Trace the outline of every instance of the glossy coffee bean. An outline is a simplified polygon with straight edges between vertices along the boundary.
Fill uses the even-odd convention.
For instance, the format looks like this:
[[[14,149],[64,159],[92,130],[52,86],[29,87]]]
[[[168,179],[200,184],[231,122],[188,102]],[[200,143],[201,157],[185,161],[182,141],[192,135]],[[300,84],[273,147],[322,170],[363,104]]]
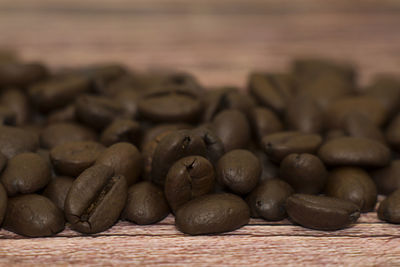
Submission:
[[[352,113],[347,116],[344,120],[343,127],[344,132],[349,136],[362,138],[366,138],[374,140],[382,143],[386,143],[385,137],[380,128],[373,123],[369,118],[364,115],[357,113]]]
[[[291,154],[285,157],[281,163],[280,168],[280,177],[291,185],[297,193],[312,194],[318,194],[323,190],[327,180],[327,172],[325,167],[321,160],[317,157],[311,154],[303,153],[305,154]]]
[[[228,188],[233,192],[237,194],[246,194],[252,191],[259,181],[260,176],[261,172],[261,165],[259,160],[254,154],[247,150],[232,150],[221,157],[218,163],[216,168],[217,174],[217,179],[220,184]]]
[[[256,107],[250,110],[249,119],[251,126],[256,138],[260,142],[263,136],[277,132],[283,131],[283,126],[281,122],[274,112],[267,108],[263,107]]]
[[[390,150],[384,145],[379,142],[370,139],[351,137],[341,137],[329,141],[322,145],[318,152],[318,155],[324,163],[330,166],[343,166],[347,165],[354,166],[377,167],[382,167],[388,165],[391,157]]]
[[[2,174],[0,179],[6,190],[9,196],[13,196],[17,194],[24,194],[33,193],[46,186],[50,182],[51,176],[50,167],[46,161],[39,155],[35,153],[22,153],[14,157],[9,160],[5,169]]]
[[[200,137],[203,141],[206,147],[206,157],[212,164],[216,165],[216,164],[221,157],[225,154],[225,148],[223,143],[219,137],[214,133],[214,131],[204,126],[200,126],[200,127],[193,129],[193,134]]]
[[[285,207],[286,199],[295,192],[289,184],[282,180],[278,179],[271,179],[259,184],[251,193],[247,198],[247,202],[249,206],[250,210],[251,216],[255,218],[262,218],[268,221],[278,221],[282,220],[287,217]]]
[[[400,190],[397,190],[392,193],[385,199],[381,202],[377,211],[379,219],[386,221],[390,223],[394,223],[399,224],[400,222]]]
[[[50,152],[50,156],[52,164],[56,171],[62,175],[76,177],[83,171],[92,165],[100,155],[105,149],[105,147],[97,142],[89,141],[78,141],[76,142],[70,142],[59,145],[53,148]]]
[[[90,129],[78,124],[70,122],[63,122],[51,124],[44,128],[40,135],[40,146],[47,149],[51,149],[55,147],[69,142],[82,141],[96,141],[96,134]]]
[[[215,177],[215,173],[213,165],[205,158],[200,156],[191,156],[182,158],[173,164],[169,170],[166,178],[164,190],[166,198],[172,210],[175,212],[183,205],[192,199],[193,199],[211,192],[214,187]]]
[[[43,196],[35,194],[28,194],[10,198],[8,201],[7,212],[4,220],[3,227],[8,230],[18,234],[30,237],[40,237],[51,236],[63,230],[65,226],[64,216],[61,210],[49,199]]]
[[[379,194],[388,195],[400,188],[400,159],[395,159],[397,160],[392,160],[390,164],[386,167],[372,171],[370,174],[374,181],[377,187],[377,189]]]
[[[113,172],[112,168],[102,165],[96,165],[85,170],[73,183],[65,201],[65,213],[67,220],[71,223],[71,227],[79,232],[89,234],[104,231],[112,226],[116,222],[119,217],[121,212],[124,207],[127,196],[127,184],[124,176],[115,176]]]
[[[0,64],[0,87],[13,87],[11,86],[20,87],[24,87],[41,80],[45,78],[48,74],[48,70],[42,64],[38,63],[26,63],[10,62],[8,63]]]
[[[234,149],[238,149],[245,148],[249,142],[251,137],[251,130],[249,122],[244,114],[237,110],[226,110],[217,114],[214,118],[212,125],[214,132],[220,139],[224,145],[226,153],[227,152]]]
[[[12,158],[18,154],[26,152],[31,152],[36,151],[39,145],[39,140],[38,136],[34,133],[28,132],[22,129],[17,127],[5,126],[0,126],[0,152],[8,158]]]
[[[0,225],[1,225],[4,219],[6,212],[8,200],[7,193],[5,189],[1,183],[0,186]]]
[[[74,178],[65,176],[57,176],[59,177],[54,177],[46,187],[44,191],[43,192],[43,196],[44,196],[50,199],[60,210],[64,210],[66,197],[74,181]]]
[[[237,229],[248,223],[249,219],[249,209],[246,203],[239,197],[232,194],[225,193],[223,194],[216,194],[206,195],[192,200],[179,209],[175,218],[176,227],[184,233],[192,235],[211,234],[232,231]]]
[[[312,154],[316,153],[318,149],[322,142],[321,136],[316,134],[307,134],[299,132],[291,131],[287,131],[283,132],[280,132],[264,136],[262,139],[262,147],[265,152],[270,159],[275,162],[280,162],[285,157],[290,154],[295,153],[308,153]]]
[[[304,227],[319,230],[336,230],[344,228],[356,222],[360,215],[360,211],[357,205],[350,201],[331,197],[302,194],[294,194],[287,199],[286,204],[286,210],[290,218],[296,223]]]
[[[142,225],[153,224],[165,218],[169,213],[169,207],[167,201],[161,188],[158,187],[147,181],[145,181],[136,184],[130,187],[128,191],[128,195],[125,207],[121,215],[122,219],[130,221],[137,224]]]
[[[127,143],[121,142],[113,145],[104,150],[98,157],[95,164],[100,164],[105,165],[111,167],[114,171],[114,175],[120,175],[124,176],[127,182],[128,186],[136,183],[140,176],[142,171],[143,159],[142,155],[139,151],[134,145]]]
[[[349,167],[343,167],[341,168],[337,168],[330,172],[327,184],[326,183],[325,191],[326,195],[342,199],[351,201],[357,205],[360,208],[361,212],[367,212],[373,210],[375,206],[377,199],[377,190],[375,185],[373,181],[370,177],[367,172],[359,168]]]
[[[139,144],[140,130],[140,126],[138,122],[128,119],[116,119],[104,129],[100,137],[100,142],[106,146],[110,146],[116,143],[123,142],[127,142],[135,144]]]
[[[10,88],[9,90],[4,90],[0,96],[0,104],[1,104],[9,108],[15,115],[15,125],[20,126],[26,124],[30,120],[31,114],[31,109],[28,97],[20,90],[15,88]]]

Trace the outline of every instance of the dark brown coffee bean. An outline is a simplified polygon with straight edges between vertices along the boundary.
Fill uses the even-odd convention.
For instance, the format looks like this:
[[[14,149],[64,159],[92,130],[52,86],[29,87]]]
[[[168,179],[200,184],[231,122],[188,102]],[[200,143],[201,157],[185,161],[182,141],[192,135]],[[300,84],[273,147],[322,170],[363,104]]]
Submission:
[[[7,212],[4,221],[3,227],[8,230],[24,236],[33,237],[40,237],[51,236],[63,230],[65,226],[64,216],[61,210],[51,201],[47,198],[43,196],[35,194],[28,194],[10,198],[8,201]]]
[[[319,230],[336,230],[344,228],[357,221],[360,215],[360,211],[357,205],[350,201],[331,197],[300,194],[294,194],[287,199],[286,204],[286,210],[290,218],[290,219],[304,227]]]
[[[280,177],[291,185],[297,193],[312,194],[318,194],[323,190],[327,180],[327,172],[325,167],[321,160],[317,157],[311,154],[303,153],[305,154],[291,154],[285,157],[281,163],[280,168]]]
[[[44,191],[43,190],[43,195],[51,200],[59,209],[64,210],[65,202],[66,197],[74,181],[74,178],[65,176],[57,176],[59,177],[54,177],[46,187]]]
[[[246,203],[238,196],[226,193],[224,194],[216,194],[206,195],[192,200],[179,209],[175,218],[176,227],[184,233],[192,235],[209,234],[226,232],[236,230],[249,222],[249,209]]]
[[[0,126],[0,152],[8,158],[11,158],[18,154],[26,152],[31,152],[37,150],[39,145],[38,136],[34,133],[28,132],[20,128],[8,126]]]
[[[13,88],[3,91],[0,97],[0,103],[5,106],[9,108],[15,115],[15,119],[16,119],[15,123],[18,127],[19,126],[26,124],[29,120],[31,116],[31,111],[29,101],[26,95],[21,91],[17,89]]]
[[[142,117],[155,122],[196,122],[200,117],[203,107],[201,102],[196,95],[186,90],[162,89],[164,90],[154,90],[145,94],[140,100],[138,104],[138,112]]]
[[[188,129],[192,128],[193,127],[188,124],[180,123],[173,123],[169,124],[158,124],[149,128],[144,130],[144,133],[142,137],[141,144],[141,148],[143,149],[146,145],[148,143],[154,141],[155,138],[161,134],[165,132],[168,132],[177,130]]]
[[[351,201],[356,204],[360,208],[361,212],[367,212],[373,210],[375,206],[377,199],[377,191],[376,187],[374,183],[370,177],[367,172],[359,168],[349,167],[343,167],[341,168],[337,168],[330,172],[327,184],[326,183],[325,191],[326,195],[342,199]]]
[[[251,132],[249,122],[244,114],[237,110],[225,110],[216,115],[212,123],[212,126],[215,134],[220,138],[224,145],[226,152],[235,149],[245,148],[249,142],[251,137]]]
[[[285,207],[286,199],[295,192],[290,185],[284,181],[277,179],[271,179],[259,184],[251,193],[247,198],[247,202],[249,206],[250,210],[251,216],[257,218],[262,218],[268,221],[278,221],[282,220],[287,217]]]
[[[48,73],[47,69],[40,63],[26,63],[10,62],[8,63],[0,64],[0,87],[6,87],[10,86],[21,87],[25,87],[46,77]]]
[[[63,108],[52,111],[54,112],[49,113],[47,119],[47,123],[52,124],[52,123],[63,122],[72,122],[76,120],[75,111],[75,105],[70,104],[70,105],[67,106]]]
[[[78,97],[75,103],[76,115],[79,120],[87,125],[96,129],[102,129],[109,125],[116,117],[123,115],[124,110],[119,103],[114,100],[105,97],[99,96],[92,96],[87,95]]]
[[[105,147],[98,143],[90,141],[79,141],[75,142],[70,142],[59,145],[53,148],[50,152],[50,157],[53,165],[56,171],[63,175],[75,177],[79,175],[83,171],[92,165],[100,155],[105,149]]]
[[[1,225],[4,219],[6,212],[8,200],[7,193],[2,184],[0,184],[0,225]]]
[[[79,95],[86,92],[90,89],[89,86],[89,80],[81,76],[73,75],[68,75],[64,77],[58,77],[36,84],[29,89],[29,95],[32,101],[38,109],[46,112],[55,109],[63,107],[70,103]]]
[[[109,147],[100,154],[96,160],[95,164],[100,164],[105,165],[111,167],[114,171],[114,175],[120,175],[124,176],[127,182],[128,186],[136,183],[139,178],[142,171],[143,160],[142,156],[138,150],[134,145],[127,143],[120,142],[122,143],[117,143]]]
[[[281,131],[283,130],[283,126],[281,122],[274,112],[267,108],[263,107],[256,107],[250,110],[249,120],[253,131],[258,141],[261,142],[262,137],[266,135]]]
[[[391,161],[390,165],[386,167],[373,171],[370,173],[377,187],[378,192],[379,194],[388,195],[400,188],[400,160],[396,159],[396,160]]]
[[[265,152],[270,159],[275,162],[280,162],[285,157],[290,154],[295,153],[308,153],[312,154],[316,153],[318,149],[322,142],[321,136],[316,134],[307,134],[299,132],[291,131],[287,131],[283,132],[280,132],[264,136],[262,139],[262,147]]]
[[[330,166],[342,166],[347,165],[354,166],[377,167],[382,167],[388,165],[391,157],[390,150],[384,145],[376,141],[370,139],[351,137],[340,137],[326,142],[319,150],[318,154],[324,163]]]
[[[87,78],[90,82],[91,89],[99,94],[104,94],[107,87],[110,82],[120,77],[126,73],[126,71],[124,67],[120,65],[116,64],[97,64],[99,65],[94,65],[78,69],[77,74]]]
[[[386,221],[390,223],[394,223],[399,224],[400,222],[400,190],[397,190],[392,193],[384,200],[380,203],[378,210],[378,215],[379,219]]]
[[[152,157],[151,176],[153,182],[158,185],[164,185],[165,180],[169,169],[178,159],[188,156],[195,155],[206,156],[207,152],[207,149],[203,139],[189,130],[178,130],[170,133],[161,139],[156,148]]]
[[[205,158],[200,156],[190,156],[181,159],[174,163],[169,170],[166,178],[164,191],[167,200],[172,210],[175,212],[184,204],[193,199],[211,192],[214,186],[215,178],[215,173],[213,165]]]
[[[96,141],[96,134],[90,129],[78,124],[70,122],[63,122],[59,123],[56,123],[49,125],[42,130],[40,137],[40,143],[42,148],[51,149],[59,145],[70,142],[81,141]]]
[[[385,143],[385,138],[382,132],[379,127],[374,124],[369,118],[364,115],[357,113],[350,113],[344,120],[343,129],[347,135],[355,137],[367,138],[378,141],[378,142]]]
[[[397,151],[400,151],[400,114],[397,114],[390,123],[386,130],[385,135],[386,135],[386,139],[388,143],[391,147]]]
[[[117,118],[109,125],[104,129],[101,135],[100,139],[101,143],[106,146],[110,146],[116,143],[123,142],[127,142],[135,144],[139,144],[140,130],[140,126],[138,122],[128,119],[119,119]]]
[[[130,221],[137,224],[142,225],[153,224],[165,218],[169,213],[169,207],[166,199],[162,190],[158,187],[147,181],[145,181],[136,184],[130,187],[128,191],[128,195],[125,207],[121,215],[122,219]]]
[[[307,95],[303,94],[293,98],[289,101],[285,116],[286,126],[287,124],[288,129],[302,132],[307,133],[320,133],[324,128],[324,122],[323,113],[321,109],[313,98]]]
[[[256,151],[252,151],[257,157],[259,159],[261,166],[261,171],[260,180],[259,178],[260,183],[271,179],[273,178],[277,178],[279,173],[279,166],[270,161],[266,154],[261,150],[254,150]]]
[[[237,194],[246,194],[252,191],[259,181],[260,176],[261,172],[261,165],[259,160],[254,154],[247,150],[232,150],[221,157],[216,167],[218,183],[225,186]]]
[[[221,140],[214,132],[214,131],[204,126],[200,126],[200,127],[193,129],[193,134],[198,136],[203,140],[206,147],[206,158],[214,165],[216,165],[219,159],[225,154],[225,150],[224,145]]]
[[[137,116],[137,108],[141,93],[137,90],[127,89],[123,89],[125,90],[120,90],[114,97],[115,101],[122,107],[124,111],[124,115],[128,118],[136,118]]]
[[[50,182],[51,176],[50,167],[46,161],[42,157],[37,154],[33,153],[22,153],[14,157],[9,160],[6,167],[1,176],[1,181],[5,188],[9,196],[13,196],[19,193],[24,194],[33,193],[46,186]]]
[[[102,165],[96,165],[85,170],[73,183],[65,201],[65,214],[67,219],[71,224],[72,228],[80,232],[89,234],[104,231],[112,226],[118,219],[127,199],[127,186],[126,179],[120,175],[115,177],[112,168]]]

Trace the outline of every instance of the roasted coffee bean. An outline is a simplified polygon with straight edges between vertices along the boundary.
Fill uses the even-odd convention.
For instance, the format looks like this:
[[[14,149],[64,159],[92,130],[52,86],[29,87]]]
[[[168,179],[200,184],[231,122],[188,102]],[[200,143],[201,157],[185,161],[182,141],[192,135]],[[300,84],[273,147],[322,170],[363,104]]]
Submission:
[[[140,131],[140,126],[138,122],[128,119],[119,119],[117,118],[109,125],[104,129],[102,133],[100,138],[100,142],[106,146],[110,146],[116,143],[121,142],[128,142],[132,143],[136,145],[139,143]]]
[[[72,102],[75,98],[81,94],[86,92],[90,89],[89,84],[89,80],[81,76],[73,75],[68,75],[64,77],[58,77],[36,84],[29,89],[29,95],[36,108],[37,108],[41,111],[45,111],[46,112],[55,109],[63,107]]]
[[[92,141],[79,141],[75,142],[70,142],[59,145],[53,148],[50,152],[50,156],[52,164],[56,171],[62,175],[76,177],[83,171],[92,165],[100,155],[105,149],[103,145]]]
[[[400,114],[397,114],[390,123],[386,130],[385,135],[386,135],[386,139],[388,143],[391,147],[397,151],[400,151]]]
[[[215,173],[213,165],[205,158],[200,156],[190,156],[181,159],[174,163],[169,170],[166,178],[164,190],[166,198],[172,210],[175,212],[184,204],[193,199],[211,192],[214,186],[215,178]]]
[[[200,127],[193,129],[193,134],[198,136],[204,141],[206,148],[206,157],[211,163],[215,165],[219,159],[220,158],[224,155],[225,151],[224,145],[219,137],[210,129],[204,126],[200,126]]]
[[[63,122],[72,122],[76,120],[75,111],[75,105],[70,104],[70,105],[67,106],[63,108],[52,111],[54,112],[49,113],[47,119],[47,123],[52,124],[52,123]]]
[[[375,206],[377,199],[377,190],[375,185],[373,181],[370,177],[367,172],[359,168],[349,167],[343,167],[341,168],[337,168],[330,172],[327,184],[326,183],[325,191],[326,195],[342,199],[351,201],[357,205],[360,208],[361,212],[367,212],[373,210]]]
[[[245,115],[237,110],[225,110],[216,115],[212,123],[212,126],[215,133],[221,140],[224,145],[226,153],[227,152],[234,149],[238,149],[245,148],[248,144],[250,140],[251,136],[251,131],[249,123]]]
[[[302,194],[294,194],[287,199],[286,204],[286,210],[290,218],[296,223],[304,227],[319,230],[336,230],[344,228],[357,221],[360,215],[360,211],[357,205],[350,201],[331,197]]]
[[[158,124],[149,128],[145,129],[141,140],[141,148],[143,149],[147,144],[148,143],[154,141],[155,138],[161,134],[165,132],[168,132],[177,130],[188,129],[192,128],[193,127],[188,124],[180,123],[173,123],[169,124]]]
[[[396,224],[400,223],[400,190],[397,190],[392,193],[384,200],[380,203],[378,210],[378,215],[379,219],[386,221],[390,223],[396,223]]]
[[[6,63],[0,64],[0,87],[7,87],[11,86],[20,87],[24,87],[43,79],[47,76],[48,70],[42,64],[38,63],[26,63],[10,62]]]
[[[164,185],[165,180],[169,169],[178,159],[188,156],[195,155],[206,156],[207,152],[207,149],[203,139],[189,130],[181,130],[177,131],[174,131],[162,138],[155,149],[152,159],[151,166],[151,178],[154,183],[158,185]]]
[[[46,161],[42,157],[35,153],[22,153],[14,157],[9,160],[5,169],[2,174],[0,179],[6,190],[9,196],[13,196],[20,193],[23,194],[33,193],[46,186],[50,182],[51,176],[50,167]]]
[[[280,177],[291,185],[297,193],[312,194],[318,194],[323,190],[327,180],[327,172],[325,167],[321,160],[317,157],[311,154],[303,153],[305,154],[291,154],[285,157],[281,163],[280,168]]]
[[[217,179],[220,184],[227,187],[233,192],[237,194],[246,194],[252,191],[259,181],[260,176],[261,172],[261,165],[259,160],[254,154],[247,150],[232,150],[221,157],[218,163],[216,168],[217,174]]]
[[[96,129],[102,129],[109,125],[117,116],[122,116],[124,111],[120,104],[114,100],[105,97],[99,96],[94,96],[87,95],[78,97],[75,103],[76,115],[79,120],[87,125]]]
[[[256,107],[250,110],[249,120],[254,134],[258,141],[261,142],[262,137],[266,135],[281,131],[283,130],[283,126],[281,122],[274,112],[267,108],[263,107]]]
[[[330,166],[353,166],[376,167],[383,167],[389,164],[390,158],[390,150],[385,145],[373,140],[364,138],[348,137],[340,137],[326,142],[319,150],[318,154],[324,163]]]
[[[6,212],[8,200],[7,195],[7,193],[2,184],[0,184],[0,225],[1,225],[4,219]]]
[[[111,167],[114,171],[114,175],[120,175],[124,176],[127,182],[128,186],[136,183],[139,178],[142,171],[143,160],[142,156],[138,150],[134,145],[128,143],[120,142],[122,143],[117,143],[109,147],[100,154],[96,160],[95,164],[100,164],[105,165]]]
[[[270,159],[275,162],[280,162],[285,157],[290,154],[295,153],[309,153],[313,154],[317,152],[318,149],[322,142],[321,136],[316,134],[307,134],[299,132],[293,131],[287,131],[283,132],[280,132],[264,136],[262,139],[262,147],[265,152]]]
[[[279,166],[270,161],[266,154],[263,151],[259,150],[254,150],[256,151],[252,151],[257,157],[259,159],[261,166],[261,171],[260,180],[259,178],[260,183],[271,179],[273,178],[277,178],[279,175]]]
[[[115,176],[113,172],[112,168],[102,165],[96,165],[87,169],[73,182],[65,201],[65,214],[67,219],[71,224],[72,228],[80,232],[88,234],[104,231],[112,226],[116,222],[119,217],[121,212],[124,207],[127,196],[127,186],[126,179],[122,175]]]
[[[115,64],[98,64],[78,69],[77,73],[82,76],[87,78],[90,82],[91,89],[95,92],[100,94],[104,94],[108,84],[110,82],[125,74],[126,70],[123,66]]]
[[[138,102],[140,98],[140,91],[136,90],[129,89],[125,89],[123,90],[119,90],[119,91],[114,97],[115,101],[123,108],[125,117],[129,118],[133,118],[132,119],[137,117],[137,110]]]
[[[66,176],[59,176],[52,179],[43,192],[43,195],[51,200],[59,209],[64,210],[66,197],[74,181],[74,178]]]
[[[63,230],[65,226],[64,216],[61,210],[49,199],[43,196],[35,194],[28,194],[10,198],[8,201],[6,216],[5,217],[3,227],[8,230],[24,236],[33,237],[40,237],[51,236]]]
[[[250,210],[251,216],[255,218],[262,218],[268,221],[278,221],[282,220],[287,217],[285,207],[286,199],[295,192],[293,189],[288,183],[279,179],[271,179],[259,184],[251,193],[247,198],[247,202],[249,206]]]
[[[198,121],[200,117],[203,107],[201,102],[196,95],[187,90],[175,90],[167,88],[160,90],[153,90],[145,94],[138,102],[138,109],[139,115],[146,119],[156,122],[185,122],[189,123]]]
[[[378,142],[385,143],[385,138],[382,132],[369,118],[364,115],[357,113],[351,113],[344,119],[343,128],[344,132],[348,135],[354,137],[367,138],[378,141]]]
[[[128,195],[125,207],[121,215],[122,219],[130,221],[137,224],[142,225],[153,224],[165,218],[169,213],[169,207],[167,201],[161,188],[158,187],[147,181],[145,181],[136,184],[130,187],[128,191]]]
[[[31,115],[31,111],[29,101],[27,96],[20,90],[13,88],[6,90],[4,90],[0,96],[0,103],[8,108],[14,113],[15,117],[15,125],[20,126],[26,124],[30,119]]]
[[[400,188],[400,160],[398,159],[391,161],[390,165],[389,166],[373,171],[370,173],[377,187],[378,192],[379,194],[388,195]]]
[[[232,231],[239,228],[248,223],[249,219],[249,209],[246,203],[239,197],[232,194],[225,193],[223,194],[217,194],[205,195],[190,201],[187,203],[177,211],[175,219],[176,227],[184,233],[193,235],[218,233]]]
[[[96,134],[90,129],[78,124],[70,122],[63,122],[51,124],[44,128],[40,136],[40,146],[47,149],[51,149],[55,147],[69,142],[82,141],[96,141]]]
[[[28,132],[20,128],[8,126],[0,126],[0,152],[8,158],[11,158],[18,154],[26,152],[31,152],[37,150],[39,144],[39,140],[38,136],[34,133]]]

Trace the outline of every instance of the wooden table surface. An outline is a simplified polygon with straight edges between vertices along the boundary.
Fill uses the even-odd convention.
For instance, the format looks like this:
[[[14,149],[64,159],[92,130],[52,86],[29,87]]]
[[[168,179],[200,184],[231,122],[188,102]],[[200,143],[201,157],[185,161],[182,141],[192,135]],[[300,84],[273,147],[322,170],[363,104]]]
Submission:
[[[54,67],[83,65],[99,62],[122,62],[134,69],[171,68],[193,72],[205,86],[213,86],[229,84],[241,86],[245,84],[246,75],[251,70],[284,71],[294,57],[313,55],[355,62],[360,71],[360,84],[366,84],[375,73],[386,72],[400,75],[400,1],[394,0],[376,1],[246,0],[204,0],[200,1],[168,0],[85,0],[34,0],[28,1],[0,0],[0,47],[19,51],[23,59],[42,61]],[[30,239],[21,237],[4,230],[0,231],[0,265],[66,264],[149,265],[253,265],[330,265],[387,266],[400,265],[400,227],[380,222],[375,213],[363,214],[354,227],[334,232],[323,232],[304,229],[287,221],[272,223],[253,219],[250,225],[231,233],[221,235],[192,237],[178,233],[173,225],[173,217],[169,217],[162,222],[151,226],[138,226],[124,222],[118,224],[106,232],[88,237],[80,235],[68,229],[53,238]]]

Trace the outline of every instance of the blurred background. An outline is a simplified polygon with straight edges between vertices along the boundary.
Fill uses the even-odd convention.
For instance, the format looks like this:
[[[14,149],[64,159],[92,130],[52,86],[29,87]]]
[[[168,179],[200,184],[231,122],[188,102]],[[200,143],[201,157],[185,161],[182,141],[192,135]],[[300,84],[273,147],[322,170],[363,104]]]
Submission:
[[[29,1],[9,0],[0,0],[0,48],[16,50],[24,60],[40,60],[54,67],[83,65],[99,62],[121,62],[134,69],[170,68],[194,73],[204,85],[211,86],[229,84],[243,86],[249,70],[281,71],[288,67],[291,59],[301,56],[320,56],[353,62],[359,67],[361,83],[366,83],[375,73],[386,72],[400,75],[400,1],[395,0],[373,1],[347,1],[281,0],[277,1],[263,0],[208,0],[196,1],[174,0],[57,0],[33,0]]]

